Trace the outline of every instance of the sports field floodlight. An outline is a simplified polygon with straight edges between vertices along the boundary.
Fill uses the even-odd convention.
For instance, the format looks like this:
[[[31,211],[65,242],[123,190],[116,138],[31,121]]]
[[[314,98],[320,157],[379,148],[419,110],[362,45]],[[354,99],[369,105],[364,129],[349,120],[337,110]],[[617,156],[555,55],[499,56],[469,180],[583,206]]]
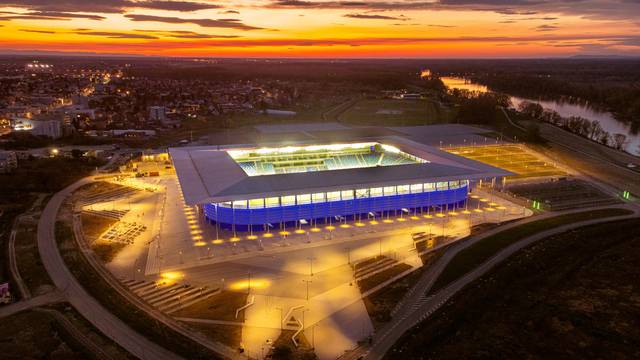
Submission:
[[[622,195],[623,198],[627,200],[630,198],[630,192],[628,191],[624,191]]]

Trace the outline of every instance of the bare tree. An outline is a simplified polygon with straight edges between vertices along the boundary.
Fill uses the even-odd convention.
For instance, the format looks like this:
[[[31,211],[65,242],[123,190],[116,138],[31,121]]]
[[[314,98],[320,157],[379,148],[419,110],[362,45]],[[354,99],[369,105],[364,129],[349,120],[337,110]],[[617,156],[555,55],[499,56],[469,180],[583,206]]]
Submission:
[[[627,143],[627,138],[625,134],[617,133],[613,135],[613,147],[618,150],[623,150],[625,147]]]

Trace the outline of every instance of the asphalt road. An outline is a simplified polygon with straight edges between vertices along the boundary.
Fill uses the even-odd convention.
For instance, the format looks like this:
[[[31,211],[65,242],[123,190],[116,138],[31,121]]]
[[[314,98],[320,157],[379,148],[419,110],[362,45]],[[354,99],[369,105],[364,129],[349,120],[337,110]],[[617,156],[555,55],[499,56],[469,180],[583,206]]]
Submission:
[[[0,307],[0,318],[6,317],[12,315],[21,311],[44,305],[60,302],[64,301],[62,294],[59,292],[55,291],[53,292],[49,292],[45,294],[17,302],[4,306]]]
[[[58,211],[64,200],[68,196],[79,187],[92,181],[89,177],[75,183],[54,195],[48,203],[43,211],[38,224],[38,246],[41,259],[53,282],[75,309],[105,335],[112,339],[136,357],[143,359],[176,359],[180,357],[149,340],[129,327],[129,326],[113,315],[88,293],[84,289],[78,282],[67,267],[58,250],[55,238],[55,224]]]
[[[527,218],[486,232],[454,245],[431,267],[427,270],[399,303],[391,321],[378,331],[374,337],[372,346],[358,348],[346,354],[339,359],[343,360],[358,359],[362,357],[369,359],[381,359],[384,355],[406,331],[426,319],[456,293],[470,283],[486,273],[494,266],[507,258],[517,251],[537,241],[552,235],[583,226],[638,216],[639,209],[631,203],[622,207],[636,212],[631,215],[601,219],[597,219],[569,224],[532,235],[521,240],[504,249],[481,265],[464,276],[433,295],[425,296],[428,291],[452,258],[461,250],[487,237],[510,228],[534,221],[567,213],[584,211],[584,209],[574,210],[555,213],[546,213],[540,216]]]

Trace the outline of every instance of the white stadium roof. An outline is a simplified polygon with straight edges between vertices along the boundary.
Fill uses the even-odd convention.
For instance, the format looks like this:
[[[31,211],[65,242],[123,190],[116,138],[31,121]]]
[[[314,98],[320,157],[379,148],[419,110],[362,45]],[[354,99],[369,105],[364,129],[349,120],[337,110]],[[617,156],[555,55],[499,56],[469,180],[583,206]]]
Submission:
[[[320,171],[249,176],[227,152],[229,150],[260,148],[266,145],[206,146],[170,148],[169,152],[173,161],[186,203],[190,205],[269,197],[363,188],[455,180],[473,180],[514,175],[508,171],[446,152],[402,137],[391,136],[374,139],[379,143],[394,146],[402,151],[428,161],[423,163],[343,169]],[[312,143],[301,143],[301,145],[323,145]]]

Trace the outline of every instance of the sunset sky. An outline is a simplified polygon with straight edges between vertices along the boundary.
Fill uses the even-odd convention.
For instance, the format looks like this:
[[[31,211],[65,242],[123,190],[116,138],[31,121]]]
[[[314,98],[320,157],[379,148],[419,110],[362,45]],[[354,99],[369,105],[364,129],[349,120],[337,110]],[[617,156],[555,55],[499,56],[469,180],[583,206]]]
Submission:
[[[169,56],[252,57],[314,57],[331,58],[384,57],[526,57],[588,55],[640,55],[640,0],[521,0],[359,1],[251,0],[228,1],[100,0],[48,0],[0,1],[0,53],[47,51],[81,53],[128,54]]]

